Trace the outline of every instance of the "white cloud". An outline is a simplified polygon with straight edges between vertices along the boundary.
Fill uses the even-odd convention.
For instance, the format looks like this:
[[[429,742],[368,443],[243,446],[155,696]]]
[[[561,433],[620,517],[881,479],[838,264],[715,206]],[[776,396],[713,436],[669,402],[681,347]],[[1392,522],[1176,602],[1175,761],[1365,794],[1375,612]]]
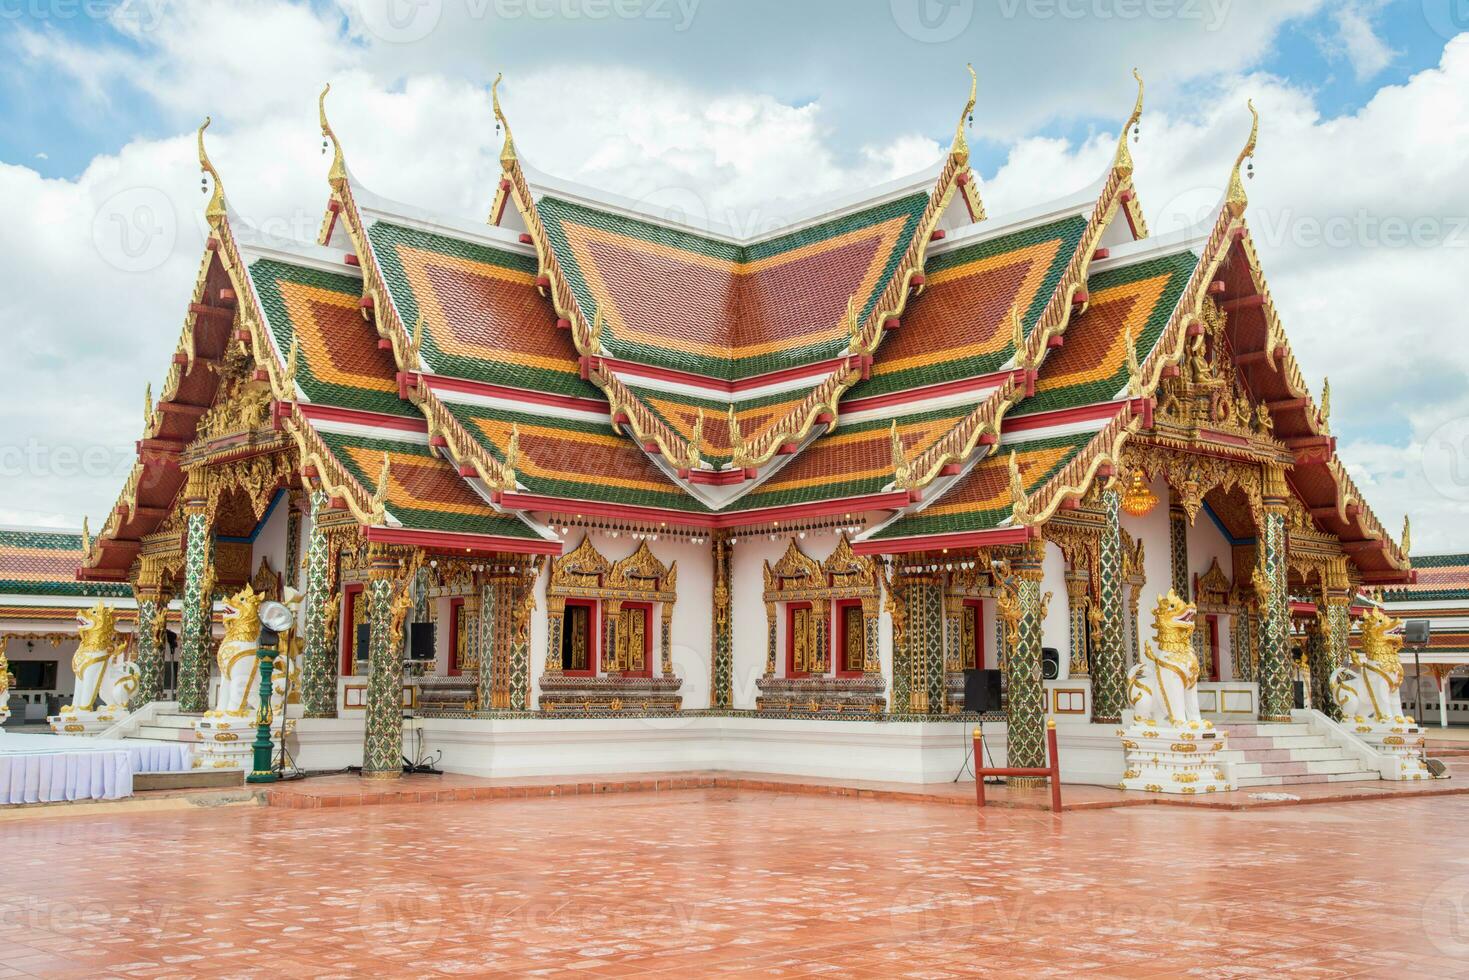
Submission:
[[[1391,63],[1396,54],[1378,35],[1371,21],[1368,11],[1357,5],[1340,8],[1333,14],[1339,41],[1358,81],[1363,81],[1373,78]]]
[[[329,109],[355,176],[379,194],[480,219],[492,197],[498,144],[484,86],[429,69],[388,76],[374,48],[343,40],[326,12],[256,2],[200,13],[192,4],[135,38],[142,52],[95,57],[37,33],[26,55],[65,68],[104,97],[109,84],[127,77],[179,121],[175,138],[136,141],[94,161],[75,180],[46,180],[26,166],[0,165],[0,314],[12,337],[13,364],[0,457],[7,511],[16,520],[98,519],[115,498],[140,421],[143,383],[160,378],[177,335],[202,246],[199,181],[189,120],[215,109],[209,144],[234,205],[250,223],[277,234],[313,237],[325,198],[325,166],[316,129],[315,96],[322,78],[334,81]],[[1413,463],[1430,433],[1447,419],[1468,415],[1469,350],[1455,332],[1469,231],[1454,224],[1469,214],[1469,106],[1469,37],[1448,46],[1441,67],[1384,90],[1354,115],[1324,120],[1307,91],[1266,75],[1215,77],[1185,106],[1154,78],[1136,156],[1142,204],[1158,233],[1217,203],[1228,167],[1248,128],[1244,97],[1254,94],[1264,116],[1250,219],[1288,330],[1314,388],[1329,373],[1342,452],[1381,518],[1392,528],[1410,508],[1420,547],[1469,547],[1464,516]],[[545,66],[516,72],[503,93],[522,154],[547,171],[636,198],[692,210],[755,230],[794,202],[887,180],[930,163],[942,147],[904,124],[884,130],[898,134],[845,154],[822,101],[793,105],[747,90],[707,92],[642,69]],[[1105,131],[1081,143],[1022,137],[981,192],[994,215],[1079,189],[1101,174],[1116,143]],[[1114,54],[1096,50],[1073,77],[1092,77]],[[1403,229],[1429,241],[1419,248],[1383,240]],[[987,128],[983,93],[976,125]]]

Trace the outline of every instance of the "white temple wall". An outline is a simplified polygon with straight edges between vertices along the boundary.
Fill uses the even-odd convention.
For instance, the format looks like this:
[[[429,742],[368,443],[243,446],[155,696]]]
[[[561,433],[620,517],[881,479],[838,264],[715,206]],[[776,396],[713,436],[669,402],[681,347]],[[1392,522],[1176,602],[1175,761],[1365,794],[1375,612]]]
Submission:
[[[773,565],[783,554],[787,545],[785,536],[777,536],[773,542],[766,536],[741,537],[733,548],[731,591],[733,664],[732,675],[732,706],[736,709],[755,710],[757,693],[756,680],[763,675],[766,660],[767,620],[762,596],[764,591],[763,564],[767,559]],[[825,559],[836,539],[830,539],[833,543],[825,548],[817,560]]]
[[[1042,646],[1057,649],[1060,671],[1057,679],[1068,679],[1071,643],[1069,610],[1065,577],[1066,573],[1066,562],[1061,549],[1053,542],[1046,542],[1042,571],[1041,594],[1051,593],[1048,609],[1042,624]]]
[[[1150,487],[1159,501],[1152,511],[1140,518],[1123,512],[1120,524],[1133,538],[1144,542],[1144,569],[1145,581],[1141,589],[1138,607],[1138,626],[1139,648],[1152,640],[1152,611],[1160,595],[1165,594],[1171,586],[1171,566],[1168,507],[1169,491],[1166,481],[1160,477],[1153,480]]]
[[[274,506],[252,542],[250,572],[251,578],[259,567],[262,557],[266,559],[271,569],[279,573],[286,573],[288,516],[290,509],[289,496],[283,492],[277,498]],[[294,581],[294,573],[284,576],[288,583]]]
[[[1191,584],[1196,576],[1202,577],[1216,560],[1226,577],[1233,578],[1232,545],[1207,511],[1201,509],[1194,525],[1189,528],[1187,536],[1190,576]],[[1218,615],[1219,643],[1219,675],[1221,679],[1233,678],[1231,641],[1232,627],[1232,616]],[[1201,611],[1196,629],[1201,630],[1207,629],[1204,617],[1207,613]]]

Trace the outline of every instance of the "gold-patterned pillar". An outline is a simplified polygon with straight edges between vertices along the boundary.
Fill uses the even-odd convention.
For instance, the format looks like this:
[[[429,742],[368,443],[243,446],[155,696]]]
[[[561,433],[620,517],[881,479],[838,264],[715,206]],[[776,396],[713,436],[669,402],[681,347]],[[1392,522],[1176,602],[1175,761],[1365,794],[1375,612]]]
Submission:
[[[665,601],[661,606],[660,655],[660,675],[667,678],[674,676],[671,643],[671,624],[673,612],[673,604]]]
[[[164,569],[156,559],[143,558],[134,591],[138,611],[136,624],[137,662],[139,670],[139,683],[131,704],[134,710],[152,701],[161,699],[164,686],[164,653],[167,607],[170,600]]]
[[[1065,577],[1068,600],[1071,645],[1069,671],[1071,677],[1088,675],[1088,649],[1087,642],[1090,605],[1088,600],[1090,585],[1090,573],[1085,567],[1068,570]]]
[[[603,605],[604,619],[603,673],[616,673],[624,669],[623,651],[619,647],[619,628],[622,603],[618,600],[606,600]]]
[[[1351,586],[1348,576],[1346,558],[1338,557],[1327,565],[1323,594],[1321,663],[1319,669],[1323,679],[1319,708],[1335,721],[1342,721],[1342,712],[1329,693],[1329,678],[1332,672],[1347,664],[1349,655]]]
[[[544,670],[545,676],[562,674],[563,666],[562,654],[564,641],[565,615],[565,598],[560,596],[547,596],[547,649]]]
[[[716,532],[713,541],[714,578],[711,658],[711,676],[710,707],[716,709],[728,709],[732,707],[732,672],[733,647],[730,582],[732,575],[732,550],[727,532]]]
[[[879,646],[880,599],[875,595],[862,598],[862,604],[864,631],[864,650],[863,671],[865,675],[876,675],[881,673]]]
[[[946,673],[956,673],[962,670],[962,629],[963,597],[958,595],[946,595],[944,599],[944,661]]]
[[[777,658],[777,624],[776,603],[767,601],[765,605],[767,620],[767,654],[765,670],[765,678],[771,678],[775,677]]]

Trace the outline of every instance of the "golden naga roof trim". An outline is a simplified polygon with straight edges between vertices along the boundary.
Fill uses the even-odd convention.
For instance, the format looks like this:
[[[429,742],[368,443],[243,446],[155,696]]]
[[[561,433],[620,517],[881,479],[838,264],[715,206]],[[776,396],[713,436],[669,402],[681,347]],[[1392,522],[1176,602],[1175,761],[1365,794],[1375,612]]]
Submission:
[[[1248,206],[1248,198],[1241,175],[1241,168],[1247,159],[1251,161],[1250,165],[1253,169],[1253,158],[1257,144],[1259,128],[1259,115],[1251,99],[1246,103],[1253,118],[1249,138],[1237,157],[1231,173],[1226,198],[1226,206],[1235,217],[1240,217]]]
[[[325,108],[325,100],[331,89],[330,83],[326,83],[318,99],[320,129],[323,140],[323,150],[327,149],[326,141],[330,141],[333,154],[333,158],[328,176],[329,182],[334,184],[347,178],[344,158],[341,146],[328,120]]]
[[[1400,547],[1405,556],[1411,552],[1411,527],[1409,515],[1405,514],[1404,516]]]
[[[969,96],[964,109],[960,114],[950,152],[957,165],[961,167],[967,166],[969,159],[970,151],[964,133],[966,122],[972,124],[972,114],[977,98],[977,76],[973,67],[972,63],[967,63],[966,68],[971,78],[971,83]]]
[[[1010,494],[1012,498],[1012,521],[1015,526],[1029,526],[1032,522],[1029,504],[1016,454],[1012,449],[1007,461]]]
[[[499,157],[502,167],[509,168],[517,159],[511,128],[501,106],[498,95],[498,87],[503,78],[503,73],[498,73],[491,87],[491,99],[493,113],[498,123],[504,130],[504,139]]]
[[[1139,71],[1135,66],[1132,76],[1136,79],[1138,88],[1135,105],[1131,115],[1121,129],[1113,163],[1113,170],[1129,175],[1133,173],[1134,163],[1128,144],[1129,133],[1137,128],[1143,111],[1144,101],[1144,83]],[[1135,131],[1132,135],[1137,138]]]
[[[197,132],[197,150],[201,173],[208,174],[213,180],[212,194],[206,207],[205,214],[211,225],[215,225],[227,215],[227,203],[221,179],[207,152],[204,139],[204,132],[211,125],[212,119],[207,115]]]

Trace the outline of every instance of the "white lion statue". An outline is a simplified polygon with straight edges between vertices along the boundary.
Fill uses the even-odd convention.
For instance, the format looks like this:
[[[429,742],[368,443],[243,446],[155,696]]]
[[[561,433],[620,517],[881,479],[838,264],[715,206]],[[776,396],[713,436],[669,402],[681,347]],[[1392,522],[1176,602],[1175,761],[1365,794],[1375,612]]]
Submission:
[[[101,706],[111,709],[125,708],[139,682],[139,668],[126,658],[126,647],[116,631],[114,608],[99,602],[91,608],[77,612],[79,642],[71,662],[76,682],[72,704],[62,708],[62,715],[90,712]]]
[[[1145,645],[1143,658],[1127,674],[1128,694],[1136,720],[1156,723],[1160,720],[1175,727],[1212,728],[1212,723],[1203,720],[1200,713],[1197,687],[1200,665],[1191,643],[1194,627],[1195,605],[1185,602],[1171,588],[1166,595],[1160,596],[1154,610],[1154,628],[1159,650],[1155,652],[1151,644]]]
[[[1334,671],[1328,680],[1332,695],[1345,717],[1361,722],[1408,723],[1413,720],[1403,714],[1400,689],[1405,675],[1398,652],[1403,644],[1403,622],[1373,607],[1361,619],[1361,648],[1350,651],[1351,663]]]

